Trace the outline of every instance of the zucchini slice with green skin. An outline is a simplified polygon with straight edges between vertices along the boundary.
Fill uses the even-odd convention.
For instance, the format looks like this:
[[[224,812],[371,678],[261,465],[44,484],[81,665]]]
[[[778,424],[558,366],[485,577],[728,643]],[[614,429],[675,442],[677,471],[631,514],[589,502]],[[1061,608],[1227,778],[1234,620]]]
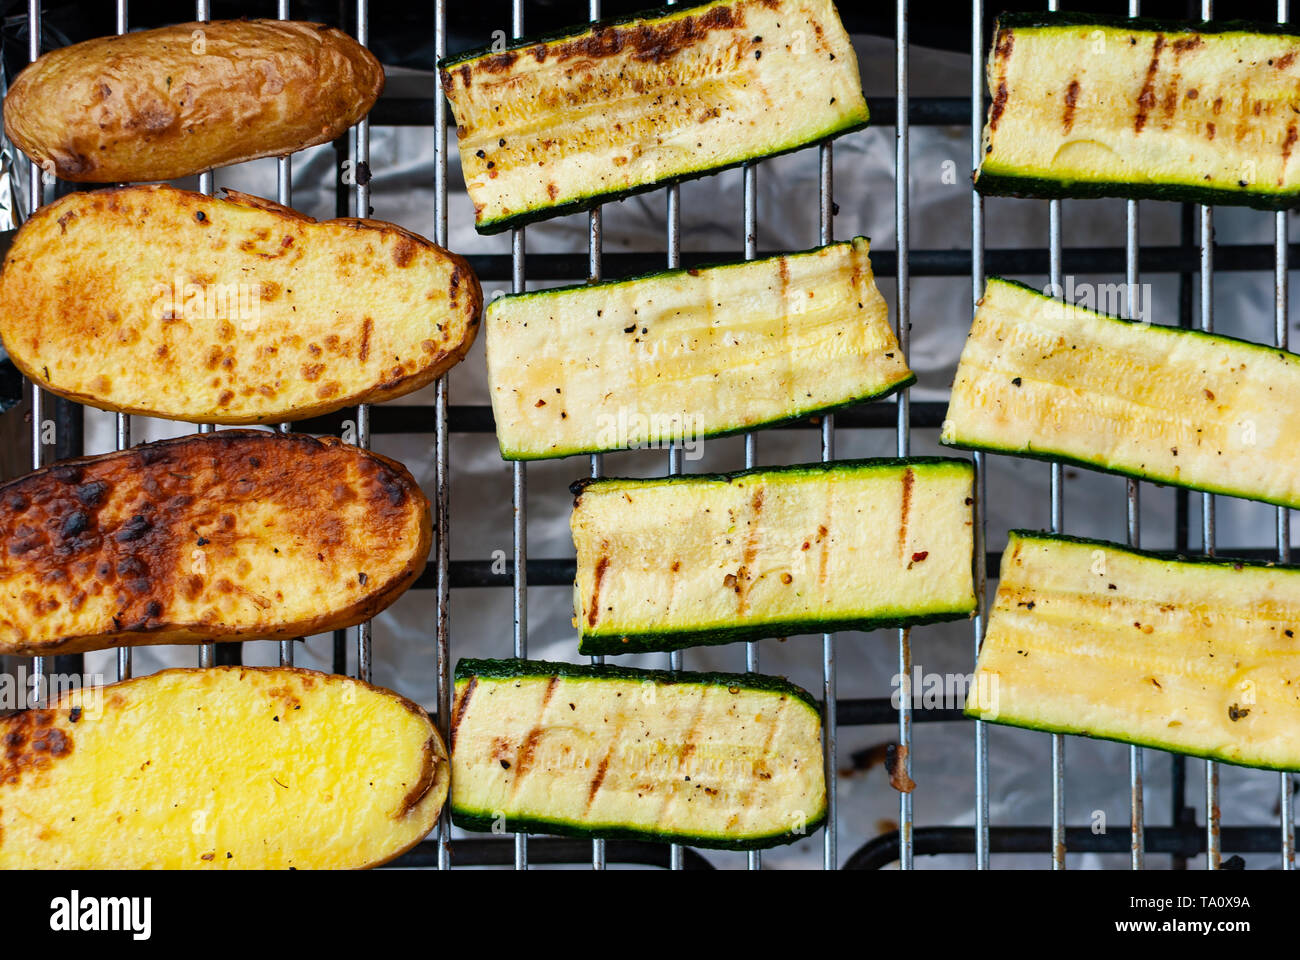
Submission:
[[[975,608],[972,575],[972,466],[967,460],[914,458],[830,462],[711,475],[684,475],[645,480],[615,479],[584,480],[572,486],[577,499],[570,523],[576,550],[575,610],[582,654],[639,653],[776,636],[918,624],[967,617]]]
[[[1300,505],[1300,355],[1204,332],[1122,320],[1053,299],[1020,284],[992,278],[980,303],[959,363],[940,440],[950,446],[1068,462],[1136,478],[1292,507]]]
[[[452,730],[452,822],[466,829],[546,833],[581,837],[654,839],[720,849],[753,849],[798,841],[822,826],[827,811],[819,705],[810,694],[781,678],[752,674],[685,673],[511,659],[507,660],[462,660],[456,665]]]
[[[1236,22],[1168,22],[1082,14],[1025,13],[1000,16],[988,63],[988,82],[992,100],[984,133],[984,152],[975,185],[981,193],[1031,197],[1128,197],[1239,205],[1276,210],[1300,206],[1300,159],[1296,150],[1300,121],[1292,106],[1300,96],[1300,37],[1277,25]]]
[[[865,237],[800,253],[688,270],[673,270],[629,280],[542,290],[498,298],[486,312],[487,363],[497,435],[505,459],[536,459],[694,440],[747,430],[886,395],[914,381],[889,323],[887,304],[874,283]]]
[[[1012,531],[1002,562],[1000,581],[966,706],[966,714],[987,721],[1059,733],[1081,734],[1178,752],[1244,766],[1300,771],[1300,568],[1219,558],[1188,559],[1139,551],[1116,544],[1027,531]]]
[[[504,49],[483,48],[440,61],[441,82],[455,116],[463,170],[479,233],[495,233],[539,219],[575,212],[660,186],[795,149],[866,126],[868,114],[853,48],[831,0],[719,0],[690,7],[665,7],[625,19],[608,19],[564,34],[520,39]]]

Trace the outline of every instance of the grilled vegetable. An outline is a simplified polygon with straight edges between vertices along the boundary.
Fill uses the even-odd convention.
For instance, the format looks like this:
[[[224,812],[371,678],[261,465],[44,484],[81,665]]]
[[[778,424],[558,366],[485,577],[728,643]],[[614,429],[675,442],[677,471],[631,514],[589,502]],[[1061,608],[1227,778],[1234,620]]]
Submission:
[[[4,102],[4,131],[26,155],[63,180],[101,183],[173,179],[257,158],[286,154],[337,138],[367,113],[383,89],[383,67],[366,49],[341,31],[318,23],[243,20],[181,24],[137,33],[98,38],[48,52],[19,74]]]
[[[106,409],[199,422],[240,424],[298,419],[403,395],[429,383],[465,356],[477,331],[482,292],[466,261],[393,224],[348,218],[320,223],[278,204],[234,192],[228,201],[159,185],[75,193],[40,209],[23,225],[7,255],[0,283],[0,337],[20,370],[52,392]]]
[[[429,505],[413,478],[398,462],[327,438],[233,430],[162,441],[111,454],[65,462],[0,485],[0,653],[22,655],[81,652],[122,644],[159,644],[311,635],[368,620],[402,594],[424,568],[431,540]]]
[[[1134,477],[1295,507],[1300,506],[1300,419],[1290,398],[1300,398],[1300,355],[1196,331],[1132,323],[1064,303],[1014,283],[993,278],[981,300],[957,372],[940,441],[951,446],[1067,461]]]
[[[449,766],[445,748],[424,710],[404,698],[353,679],[292,668],[172,669],[114,685],[71,690],[49,707],[0,719],[0,868],[140,869],[357,868],[386,862],[418,843],[434,827],[448,790]]]
[[[1300,167],[1293,156],[1300,122],[1293,105],[1300,82],[1300,37],[1288,34],[1285,27],[1234,22],[1170,23],[1086,14],[1023,13],[1000,16],[988,65],[988,84],[993,97],[984,134],[984,153],[975,184],[982,193],[1037,197],[1121,196],[1284,209],[1300,205]]]
[[[453,780],[451,804],[453,822],[466,829],[548,833],[584,837],[634,837],[677,841],[700,847],[750,849],[797,841],[820,826],[826,815],[826,801],[819,707],[808,693],[780,678],[749,674],[667,672],[522,660],[461,660],[456,667],[451,731]]]
[[[442,84],[455,116],[464,175],[480,233],[495,233],[534,220],[567,213],[802,146],[865,126],[869,119],[854,52],[831,0],[716,0],[701,6],[659,9],[631,20],[609,19],[562,36],[522,39],[503,49],[483,48],[440,62]]]
[[[753,428],[887,394],[914,381],[888,321],[888,307],[874,284],[865,237],[797,254],[691,270],[674,270],[633,280],[545,290],[500,298],[489,305],[486,316],[488,370],[498,439],[506,459],[546,458],[695,439]]]
[[[1300,580],[1300,568],[1216,558],[1183,559],[1141,552],[1115,544],[1013,530],[1003,558],[1000,582],[967,705],[967,714],[997,723],[1125,741],[1248,766],[1300,771]]]
[[[647,480],[607,479],[576,482],[571,526],[577,554],[575,607],[583,654],[635,653],[790,634],[913,624],[961,618],[973,611],[971,465],[962,459],[918,458],[907,460],[861,460]]]

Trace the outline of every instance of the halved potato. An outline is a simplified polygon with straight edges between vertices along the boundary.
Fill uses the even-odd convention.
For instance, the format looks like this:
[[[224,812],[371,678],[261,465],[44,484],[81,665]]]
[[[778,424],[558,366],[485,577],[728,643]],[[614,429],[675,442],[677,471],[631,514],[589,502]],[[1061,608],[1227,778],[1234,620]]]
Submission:
[[[418,843],[434,826],[449,789],[447,749],[424,710],[394,693],[352,679],[295,668],[172,669],[107,687],[72,690],[46,709],[26,711],[0,721],[0,868],[358,868],[386,862]]]
[[[416,579],[426,563],[431,541],[430,504],[402,464],[333,439],[247,430],[232,430],[156,442],[115,453],[61,463],[0,485],[0,654],[27,655],[80,652],[113,646],[304,636],[359,623],[388,606]]]
[[[228,200],[162,186],[142,186],[72,194],[35,212],[16,235],[0,277],[0,336],[18,368],[49,391],[104,409],[197,422],[243,424],[307,418],[361,402],[380,402],[422,388],[463,358],[477,333],[482,298],[479,284],[465,260],[394,224],[352,218],[320,222],[268,200],[231,192]]]
[[[147,31],[97,38],[48,52],[19,74],[3,104],[5,133],[32,159],[64,180],[105,183],[172,179],[256,158],[286,154],[335,139],[367,113],[384,87],[383,68],[371,53],[342,31],[317,23],[265,20],[183,23]]]

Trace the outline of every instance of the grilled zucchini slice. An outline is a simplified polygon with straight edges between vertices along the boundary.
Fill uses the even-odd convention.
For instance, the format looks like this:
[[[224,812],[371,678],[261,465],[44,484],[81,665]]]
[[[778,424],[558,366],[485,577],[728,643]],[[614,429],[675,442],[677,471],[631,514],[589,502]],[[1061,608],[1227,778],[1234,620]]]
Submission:
[[[1132,477],[1300,508],[1300,355],[1198,331],[1134,323],[1064,303],[1022,285],[995,278],[988,282],[959,363],[940,442],[952,446],[1071,462]]]
[[[267,20],[232,20],[186,23],[116,36],[100,37],[47,52],[18,75],[4,101],[4,131],[27,156],[61,179],[97,183],[170,180],[257,158],[284,155],[338,138],[367,113],[383,89],[384,69],[372,54],[343,31],[317,23]]]
[[[1285,26],[1231,22],[1173,23],[1084,14],[1021,13],[1000,16],[988,64],[988,86],[993,97],[984,134],[984,152],[975,183],[981,193],[1033,197],[1129,197],[1286,209],[1300,204],[1300,167],[1294,157],[1300,121],[1294,107],[1300,82],[1300,37],[1288,33]]]
[[[350,678],[291,668],[220,667],[211,669],[174,669],[112,685],[69,691],[48,707],[0,719],[0,869],[265,869],[356,868],[384,863],[415,845],[434,827],[447,794],[450,770],[446,749],[424,710],[398,695]]]
[[[988,721],[1060,733],[1074,733],[1174,751],[1246,766],[1300,771],[1300,568],[1216,558],[1183,559],[1138,551],[1117,544],[1014,530],[1003,556],[1000,581],[967,704],[967,714]]]
[[[628,20],[609,19],[562,36],[521,39],[504,49],[483,48],[440,62],[441,80],[455,117],[463,171],[480,233],[495,233],[539,219],[572,212],[749,161],[785,152],[865,126],[869,118],[853,49],[831,0],[719,0],[686,8],[665,7]]]
[[[813,832],[826,818],[826,801],[819,706],[807,692],[780,678],[751,674],[669,672],[520,660],[462,660],[456,666],[452,723],[452,820],[470,830],[534,832],[586,837],[654,839],[722,849],[751,849],[793,842]]]
[[[6,258],[0,281],[0,334],[13,361],[30,378],[51,392],[104,409],[197,422],[244,424],[304,419],[355,404],[393,399],[425,386],[464,357],[475,338],[481,305],[481,288],[465,260],[394,224],[354,218],[319,222],[279,204],[230,191],[228,200],[162,186],[139,186],[71,194],[38,210],[20,229]]]
[[[577,499],[570,523],[577,554],[575,609],[583,654],[637,653],[800,633],[897,626],[963,618],[975,609],[972,575],[972,466],[968,461],[938,458],[845,461],[645,480],[621,479],[584,480],[572,485]]]
[[[33,655],[82,652],[123,644],[158,644],[305,636],[351,625],[373,617],[404,592],[424,568],[431,541],[430,505],[412,477],[400,463],[332,439],[245,430],[232,430],[156,442],[105,455],[64,462],[0,485],[0,542],[6,546],[0,568],[0,654]]]
[[[689,440],[746,430],[888,394],[914,381],[889,324],[887,304],[874,284],[865,237],[804,252],[698,269],[669,271],[631,280],[543,290],[493,300],[486,313],[488,372],[498,439],[505,459],[535,459]]]

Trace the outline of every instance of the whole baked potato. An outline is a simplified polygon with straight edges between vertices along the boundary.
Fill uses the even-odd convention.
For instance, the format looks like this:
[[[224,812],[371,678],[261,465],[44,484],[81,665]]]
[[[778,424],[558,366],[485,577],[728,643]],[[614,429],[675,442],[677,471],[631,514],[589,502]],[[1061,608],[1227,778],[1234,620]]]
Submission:
[[[249,20],[187,23],[135,33],[93,39],[47,52],[18,75],[3,103],[6,134],[27,156],[61,179],[86,182],[165,181],[256,158],[282,155],[334,139],[368,113],[384,86],[383,68],[373,55],[345,33],[321,24],[295,21]]]

